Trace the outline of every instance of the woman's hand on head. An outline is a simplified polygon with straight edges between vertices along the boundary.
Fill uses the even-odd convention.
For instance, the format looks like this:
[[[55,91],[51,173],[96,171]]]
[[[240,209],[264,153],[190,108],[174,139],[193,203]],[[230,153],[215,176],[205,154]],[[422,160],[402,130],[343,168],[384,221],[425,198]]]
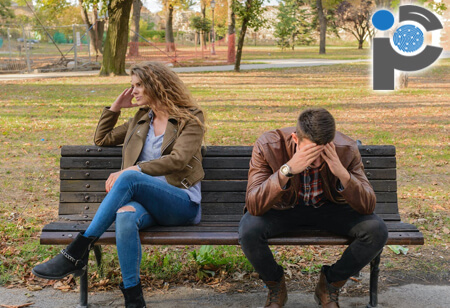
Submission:
[[[133,88],[127,88],[120,94],[112,105],[110,109],[111,111],[116,112],[120,111],[123,108],[130,108],[137,107],[138,105],[132,103],[133,95],[132,96]]]

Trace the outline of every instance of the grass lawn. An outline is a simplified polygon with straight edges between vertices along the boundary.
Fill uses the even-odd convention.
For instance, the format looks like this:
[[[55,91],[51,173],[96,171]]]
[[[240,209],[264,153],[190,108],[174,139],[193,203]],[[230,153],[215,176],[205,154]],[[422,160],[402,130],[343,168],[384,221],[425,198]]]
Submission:
[[[180,75],[206,112],[209,127],[207,141],[209,145],[251,145],[262,132],[275,128],[295,125],[296,118],[302,108],[313,106],[326,107],[335,116],[339,130],[366,144],[393,144],[397,147],[398,191],[400,212],[404,221],[416,224],[424,233],[426,244],[422,247],[411,247],[407,255],[396,255],[387,248],[382,259],[382,280],[392,283],[389,277],[408,277],[408,281],[448,282],[450,257],[448,251],[450,221],[449,214],[449,164],[450,59],[442,60],[427,71],[410,76],[409,88],[395,92],[377,93],[370,90],[370,66],[365,63],[357,64],[256,71],[208,73],[185,73]],[[21,285],[35,290],[49,284],[61,289],[74,289],[74,279],[68,278],[58,285],[34,278],[30,273],[31,267],[37,262],[57,253],[60,247],[38,246],[39,231],[44,224],[57,219],[59,188],[59,148],[63,145],[92,144],[94,130],[103,106],[108,106],[129,82],[129,77],[85,77],[3,82],[0,94],[0,210],[0,285]],[[244,277],[243,284],[256,281],[255,275],[237,247],[221,247],[202,252],[198,247],[146,247],[142,272],[145,284],[157,288],[164,287],[164,283],[199,282],[213,284],[219,281],[218,288],[235,281],[237,276]],[[278,252],[277,257],[292,274],[292,278],[315,276],[321,265],[336,261],[343,248],[305,247],[273,247]],[[91,280],[98,289],[114,288],[120,280],[120,270],[113,246],[106,249],[104,274],[95,269],[91,271]],[[200,253],[208,254],[217,263],[211,268],[200,264],[195,256]],[[122,117],[123,121],[133,115],[134,110],[127,110]]]

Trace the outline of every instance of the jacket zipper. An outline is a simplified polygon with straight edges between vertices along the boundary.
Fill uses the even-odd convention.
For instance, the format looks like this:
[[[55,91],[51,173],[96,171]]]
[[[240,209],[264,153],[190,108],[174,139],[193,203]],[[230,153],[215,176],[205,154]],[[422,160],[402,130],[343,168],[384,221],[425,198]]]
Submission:
[[[201,162],[194,154],[193,158],[199,162],[201,165]]]
[[[175,137],[173,137],[164,148],[161,149],[161,154],[164,153],[164,152],[170,145],[175,139]]]
[[[129,141],[137,129],[140,124],[138,122],[137,124],[130,135],[126,141],[123,146],[124,151],[126,147],[127,146]],[[122,164],[121,169],[123,169],[124,160],[122,158]]]
[[[161,149],[161,155],[163,156],[164,151],[165,151],[176,138],[177,137],[176,135],[171,139],[170,140],[165,147]],[[175,131],[176,132],[177,132],[176,128]]]

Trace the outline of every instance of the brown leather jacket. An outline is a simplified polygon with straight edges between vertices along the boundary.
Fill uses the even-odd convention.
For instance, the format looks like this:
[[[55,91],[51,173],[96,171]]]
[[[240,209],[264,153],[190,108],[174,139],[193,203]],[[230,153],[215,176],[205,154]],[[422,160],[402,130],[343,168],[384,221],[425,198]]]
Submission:
[[[202,128],[193,120],[178,119],[173,117],[169,117],[162,144],[161,151],[162,155],[159,159],[137,163],[144,173],[154,176],[165,176],[168,183],[179,188],[188,188],[200,181],[204,178],[204,171],[202,165],[202,159],[201,148],[204,132]],[[150,119],[148,115],[150,109],[146,107],[138,109],[134,117],[124,124],[114,128],[119,118],[120,112],[114,112],[109,110],[109,108],[105,108],[101,116],[95,133],[94,140],[95,144],[99,146],[114,146],[123,144],[122,157],[122,169],[135,165],[144,145],[150,125]],[[192,107],[189,111],[203,122],[204,120],[203,111]]]
[[[300,175],[295,175],[284,188],[280,186],[280,175],[279,170],[282,165],[289,161],[296,151],[296,144],[293,140],[291,135],[295,130],[295,126],[271,131],[264,133],[255,143],[250,164],[246,197],[246,204],[245,209],[255,216],[262,215],[270,209],[283,210],[292,208],[297,204],[300,185]],[[374,211],[376,203],[376,197],[373,189],[364,173],[362,161],[356,142],[340,132],[336,132],[334,143],[336,147],[336,151],[344,167],[349,171],[351,178],[347,186],[341,191],[337,191],[338,178],[332,174],[325,162],[320,169],[324,192],[326,199],[337,204],[348,204],[360,214],[370,214]]]

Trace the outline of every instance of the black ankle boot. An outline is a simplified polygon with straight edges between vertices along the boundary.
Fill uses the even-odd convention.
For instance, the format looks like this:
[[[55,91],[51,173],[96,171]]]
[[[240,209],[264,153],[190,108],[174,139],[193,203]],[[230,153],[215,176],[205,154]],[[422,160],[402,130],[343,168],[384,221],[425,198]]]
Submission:
[[[32,269],[32,273],[38,277],[48,279],[61,279],[70,274],[74,274],[78,276],[82,275],[87,266],[89,251],[98,238],[94,237],[85,238],[80,232],[77,237],[64,249],[60,250],[62,252],[52,259],[36,266]]]
[[[125,289],[122,281],[119,286],[124,296],[125,300],[125,307],[128,308],[146,308],[145,300],[144,299],[142,289],[140,282],[139,283],[139,284],[133,287]]]

